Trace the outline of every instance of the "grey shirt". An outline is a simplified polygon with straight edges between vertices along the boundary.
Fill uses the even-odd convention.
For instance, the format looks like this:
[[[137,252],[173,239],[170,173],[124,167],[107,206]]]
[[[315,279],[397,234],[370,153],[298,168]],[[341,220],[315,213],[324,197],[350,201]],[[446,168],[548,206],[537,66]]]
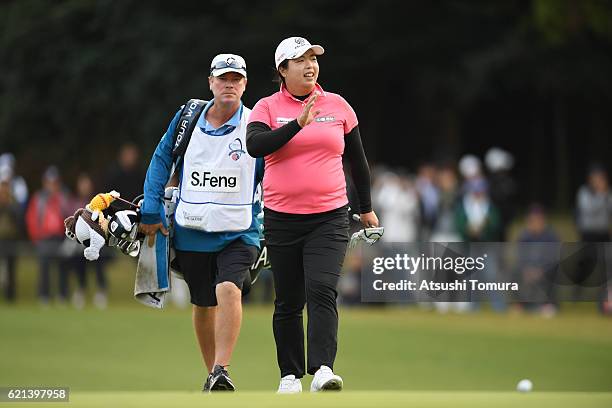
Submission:
[[[577,219],[578,227],[581,232],[602,233],[606,233],[610,230],[610,226],[612,221],[612,193],[608,192],[602,193],[595,193],[592,189],[587,186],[582,186],[579,190],[577,196]]]

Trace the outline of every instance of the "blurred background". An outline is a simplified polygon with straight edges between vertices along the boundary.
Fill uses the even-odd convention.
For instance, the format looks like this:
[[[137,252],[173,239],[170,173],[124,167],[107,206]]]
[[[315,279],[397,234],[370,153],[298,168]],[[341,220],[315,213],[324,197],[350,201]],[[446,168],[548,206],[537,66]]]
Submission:
[[[189,98],[210,98],[207,81],[210,61],[217,53],[238,53],[247,60],[249,82],[243,100],[248,107],[275,91],[273,53],[284,37],[299,35],[325,47],[318,80],[326,90],[342,94],[356,111],[373,178],[373,202],[389,241],[610,242],[612,199],[609,184],[612,138],[612,2],[601,0],[409,1],[213,1],[199,2],[80,0],[7,0],[0,2],[0,322],[0,358],[11,369],[0,372],[0,383],[56,383],[82,389],[192,389],[200,381],[197,349],[192,338],[186,288],[178,281],[166,312],[148,310],[131,299],[135,262],[108,247],[100,261],[86,264],[80,247],[64,241],[63,219],[88,202],[98,192],[117,190],[128,200],[141,193],[144,175],[151,155],[177,109]],[[359,261],[349,253],[338,295],[342,308],[340,365],[357,387],[387,389],[503,389],[531,368],[545,389],[612,391],[612,331],[608,315],[612,313],[611,292],[602,293],[597,302],[522,306],[508,304],[450,307],[367,304],[360,303]],[[273,291],[270,273],[264,273],[244,302],[249,304],[237,357],[237,379],[250,389],[272,389],[277,376],[269,321]],[[185,342],[174,364],[190,367],[168,382],[136,366],[158,347],[155,343]],[[359,376],[358,372],[373,363],[400,372],[415,366],[423,375],[408,382],[403,376],[390,384]],[[377,326],[390,360],[364,357],[362,333]],[[162,334],[139,349],[123,338],[143,336],[137,328],[155,331],[159,323],[182,329]],[[475,222],[467,205],[485,201],[489,210]],[[539,279],[537,258],[524,269],[524,279]],[[252,367],[265,367],[261,378],[247,380]],[[500,359],[478,359],[473,352],[484,349]],[[92,346],[75,340],[87,333],[96,333]],[[262,352],[254,356],[247,347],[262,343]],[[128,372],[132,381],[123,381],[113,373]],[[42,358],[46,367],[32,368]],[[83,362],[97,360],[95,368]],[[349,176],[349,197],[354,201]]]

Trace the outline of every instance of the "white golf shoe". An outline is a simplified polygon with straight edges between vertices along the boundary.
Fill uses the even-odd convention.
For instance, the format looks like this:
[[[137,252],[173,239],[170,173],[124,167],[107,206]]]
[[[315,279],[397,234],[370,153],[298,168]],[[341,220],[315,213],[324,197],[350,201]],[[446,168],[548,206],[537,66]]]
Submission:
[[[302,387],[301,380],[295,377],[295,375],[288,375],[281,378],[279,386],[277,393],[280,394],[287,394],[302,393]]]
[[[328,366],[322,365],[319,370],[315,373],[313,380],[311,384],[311,392],[328,391],[338,391],[342,390],[343,385],[343,381],[341,377],[334,374],[332,370]]]

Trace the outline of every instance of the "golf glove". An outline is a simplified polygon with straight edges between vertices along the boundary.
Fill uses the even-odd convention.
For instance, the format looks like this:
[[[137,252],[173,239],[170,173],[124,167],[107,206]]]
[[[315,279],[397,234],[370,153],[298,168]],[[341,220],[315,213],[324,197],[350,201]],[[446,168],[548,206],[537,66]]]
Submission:
[[[352,235],[349,244],[349,248],[354,248],[359,241],[363,241],[370,245],[372,245],[376,242],[383,236],[384,232],[384,227],[373,227],[362,229]]]

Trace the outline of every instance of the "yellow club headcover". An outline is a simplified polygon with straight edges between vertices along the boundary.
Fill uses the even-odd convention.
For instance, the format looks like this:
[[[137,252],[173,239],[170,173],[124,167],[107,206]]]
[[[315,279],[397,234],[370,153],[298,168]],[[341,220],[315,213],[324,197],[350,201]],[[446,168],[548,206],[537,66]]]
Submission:
[[[92,211],[102,211],[108,208],[113,201],[118,197],[118,193],[114,191],[108,193],[100,193],[95,196],[90,202],[88,208]]]

